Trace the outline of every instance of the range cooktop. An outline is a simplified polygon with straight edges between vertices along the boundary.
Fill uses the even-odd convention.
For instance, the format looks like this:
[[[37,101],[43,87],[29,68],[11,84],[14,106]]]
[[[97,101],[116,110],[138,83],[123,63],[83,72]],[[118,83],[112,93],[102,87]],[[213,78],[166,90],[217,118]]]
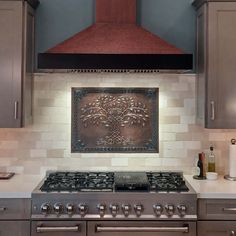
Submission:
[[[65,191],[70,192],[188,192],[189,190],[185,183],[182,172],[53,172],[48,175],[40,189],[43,192],[61,192]]]

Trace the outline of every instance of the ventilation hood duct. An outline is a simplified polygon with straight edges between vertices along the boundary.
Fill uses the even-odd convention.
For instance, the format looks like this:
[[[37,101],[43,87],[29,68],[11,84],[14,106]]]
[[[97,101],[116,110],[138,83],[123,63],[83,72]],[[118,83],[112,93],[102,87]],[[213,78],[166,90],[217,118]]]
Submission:
[[[128,71],[141,72],[178,70],[183,71],[192,69],[192,54],[186,54],[181,50],[168,43],[159,37],[141,27],[136,24],[136,0],[96,0],[96,20],[95,24],[86,29],[63,42],[50,49],[45,53],[38,54],[38,69],[48,69],[64,71],[75,71],[95,72],[100,71],[111,72],[115,71],[119,72]]]

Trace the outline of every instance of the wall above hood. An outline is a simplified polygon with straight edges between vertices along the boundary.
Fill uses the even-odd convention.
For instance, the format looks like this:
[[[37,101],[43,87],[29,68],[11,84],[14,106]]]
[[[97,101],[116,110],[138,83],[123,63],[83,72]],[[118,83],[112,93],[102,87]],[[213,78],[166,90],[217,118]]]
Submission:
[[[43,53],[38,53],[38,69],[60,70],[91,71],[133,71],[137,72],[167,70],[192,70],[192,54],[187,54],[155,35],[136,24],[136,0],[96,0],[96,21],[93,25],[56,46]]]

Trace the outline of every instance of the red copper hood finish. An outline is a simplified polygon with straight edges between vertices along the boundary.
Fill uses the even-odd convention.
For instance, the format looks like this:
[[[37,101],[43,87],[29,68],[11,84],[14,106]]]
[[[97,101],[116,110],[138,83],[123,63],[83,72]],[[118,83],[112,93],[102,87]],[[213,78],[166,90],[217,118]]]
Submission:
[[[137,25],[136,24],[136,0],[96,0],[96,23],[90,27],[77,34],[58,45],[50,49],[45,53],[39,54],[38,61],[38,65],[39,69],[73,69],[89,71],[121,71],[132,70],[136,71],[155,70],[192,70],[192,54],[186,54],[181,50],[163,40],[157,36]]]

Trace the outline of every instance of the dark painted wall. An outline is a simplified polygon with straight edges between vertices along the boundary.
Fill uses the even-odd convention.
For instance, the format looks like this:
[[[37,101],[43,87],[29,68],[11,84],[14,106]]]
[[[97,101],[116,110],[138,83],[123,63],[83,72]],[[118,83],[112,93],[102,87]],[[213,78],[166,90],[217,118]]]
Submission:
[[[192,0],[138,0],[138,9],[137,20],[142,26],[163,38],[169,42],[186,51],[193,54],[195,45],[195,11],[191,4]],[[95,0],[40,0],[41,3],[37,10],[36,31],[36,38],[37,52],[43,52],[49,48],[52,47],[92,24],[94,21],[95,9],[94,11]]]

